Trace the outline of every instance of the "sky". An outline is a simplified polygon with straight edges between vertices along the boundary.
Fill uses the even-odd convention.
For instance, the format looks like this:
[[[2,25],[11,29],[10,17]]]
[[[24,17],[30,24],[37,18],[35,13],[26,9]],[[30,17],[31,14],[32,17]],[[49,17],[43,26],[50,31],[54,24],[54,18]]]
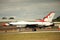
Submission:
[[[15,18],[26,19],[40,19],[47,15],[49,12],[54,11],[55,11],[56,14],[54,18],[58,17],[59,15],[60,17],[60,0],[0,0],[0,18],[5,17],[9,17],[14,16]]]

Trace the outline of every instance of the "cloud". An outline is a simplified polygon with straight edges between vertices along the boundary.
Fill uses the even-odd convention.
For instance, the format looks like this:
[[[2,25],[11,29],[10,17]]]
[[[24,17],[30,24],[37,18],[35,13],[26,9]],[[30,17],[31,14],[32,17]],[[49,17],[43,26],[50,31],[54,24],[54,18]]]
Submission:
[[[52,8],[57,8],[58,4],[56,3],[47,3],[49,4],[45,3],[40,3],[30,4],[29,6],[29,2],[28,4],[24,4],[20,5],[22,4],[17,5],[17,4],[13,6],[12,4],[10,5],[5,6],[5,5],[1,7],[0,11],[13,11],[22,10],[29,11],[39,9],[37,10],[41,9],[48,8],[54,7]]]
[[[60,0],[0,0],[0,3],[21,3],[19,2],[24,3],[24,2],[31,3],[41,3],[41,2],[45,3],[48,2],[46,3],[53,2],[59,2]]]
[[[21,18],[25,17],[23,18],[36,18],[34,19],[38,18],[42,18],[43,17],[51,11],[54,10],[54,11],[58,11],[58,14],[56,15],[60,15],[59,13],[60,11],[59,12],[60,8],[60,4],[57,2],[60,2],[59,0],[0,0],[0,15],[3,16],[3,15],[6,16],[16,16]],[[42,15],[43,15],[43,16],[42,17]]]

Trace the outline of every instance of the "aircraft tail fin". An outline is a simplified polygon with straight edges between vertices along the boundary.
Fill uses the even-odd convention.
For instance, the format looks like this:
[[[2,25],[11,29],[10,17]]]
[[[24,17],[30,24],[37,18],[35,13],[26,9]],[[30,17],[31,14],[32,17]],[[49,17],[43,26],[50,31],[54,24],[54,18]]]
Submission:
[[[53,16],[54,18],[55,12],[53,11],[51,12],[46,16],[42,19],[47,22],[52,22]]]
[[[52,22],[53,16],[54,18],[55,12],[53,11],[51,12],[46,16],[42,19],[41,20],[37,20],[37,22]]]

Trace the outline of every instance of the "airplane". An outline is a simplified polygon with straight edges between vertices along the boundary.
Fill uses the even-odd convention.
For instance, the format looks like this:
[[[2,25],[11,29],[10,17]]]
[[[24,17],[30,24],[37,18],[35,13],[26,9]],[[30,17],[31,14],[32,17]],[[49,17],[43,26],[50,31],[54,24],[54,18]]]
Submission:
[[[28,24],[31,28],[34,24],[34,26],[37,25],[40,27],[51,26],[55,25],[54,24],[52,21],[55,14],[55,12],[53,11],[51,12],[46,16],[42,19],[40,20],[35,20],[34,22],[24,21],[12,22],[4,24],[7,25],[17,25],[17,27],[26,27]]]

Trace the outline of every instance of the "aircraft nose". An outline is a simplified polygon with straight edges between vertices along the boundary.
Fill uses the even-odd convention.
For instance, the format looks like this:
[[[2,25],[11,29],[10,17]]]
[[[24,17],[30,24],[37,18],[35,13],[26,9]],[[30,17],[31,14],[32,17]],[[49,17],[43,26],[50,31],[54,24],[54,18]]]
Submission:
[[[6,23],[5,22],[4,26],[8,26],[10,24]]]
[[[2,26],[8,26],[10,24],[6,23],[2,23]]]

